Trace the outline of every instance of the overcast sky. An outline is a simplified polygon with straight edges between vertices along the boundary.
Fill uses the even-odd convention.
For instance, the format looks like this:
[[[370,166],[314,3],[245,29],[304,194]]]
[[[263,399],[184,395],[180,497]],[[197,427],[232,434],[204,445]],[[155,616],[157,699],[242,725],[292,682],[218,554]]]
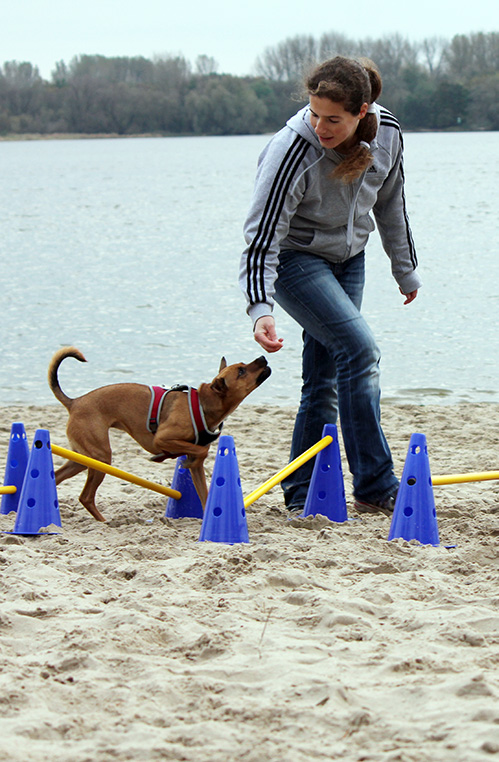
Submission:
[[[99,54],[107,56],[143,56],[149,59],[156,55],[181,54],[193,63],[200,54],[211,56],[218,62],[219,73],[252,74],[255,60],[266,48],[298,34],[309,34],[318,39],[323,32],[339,32],[354,40],[399,33],[413,42],[436,36],[450,39],[456,34],[499,31],[495,0],[476,0],[466,3],[447,0],[393,0],[342,2],[330,0],[248,0],[242,3],[237,0],[90,0],[10,0],[2,10],[0,29],[0,63],[13,60],[30,62],[38,66],[43,77],[48,79],[56,61],[69,62],[74,55]]]

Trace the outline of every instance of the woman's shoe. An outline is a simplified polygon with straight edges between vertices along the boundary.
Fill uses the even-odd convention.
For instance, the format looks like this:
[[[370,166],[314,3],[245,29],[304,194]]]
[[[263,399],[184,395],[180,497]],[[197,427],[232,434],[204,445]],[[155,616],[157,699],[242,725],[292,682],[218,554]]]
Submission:
[[[380,500],[366,501],[356,498],[354,501],[354,509],[361,513],[376,513],[381,512],[389,514],[393,513],[397,495],[397,491],[392,494]]]

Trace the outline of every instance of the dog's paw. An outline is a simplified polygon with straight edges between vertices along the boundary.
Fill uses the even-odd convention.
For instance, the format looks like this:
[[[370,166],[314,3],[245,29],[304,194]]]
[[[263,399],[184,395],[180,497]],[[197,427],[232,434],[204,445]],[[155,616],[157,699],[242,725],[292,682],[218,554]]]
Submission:
[[[170,454],[164,453],[159,453],[161,454],[154,455],[149,458],[150,461],[157,463],[163,462],[167,459],[171,458]]]

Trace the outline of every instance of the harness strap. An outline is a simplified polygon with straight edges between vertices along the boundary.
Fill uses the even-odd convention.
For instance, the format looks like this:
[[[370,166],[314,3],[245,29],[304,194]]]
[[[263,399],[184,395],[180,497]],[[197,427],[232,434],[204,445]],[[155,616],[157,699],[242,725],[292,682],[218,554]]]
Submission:
[[[152,434],[156,433],[159,423],[163,403],[167,394],[172,391],[178,391],[187,392],[188,398],[189,410],[194,431],[194,443],[204,447],[209,444],[219,437],[223,427],[223,423],[220,424],[217,431],[212,431],[208,429],[201,404],[199,400],[197,389],[184,385],[174,385],[168,389],[158,386],[150,386],[151,394],[151,400],[147,416],[147,428]]]
[[[197,390],[189,386],[188,393],[188,400],[190,413],[195,433],[195,439],[194,443],[202,446],[206,446],[219,437],[224,423],[219,424],[218,431],[210,431],[207,426]]]
[[[167,394],[171,391],[187,391],[188,387],[184,385],[174,385],[168,389],[158,386],[150,386],[151,394],[151,400],[147,417],[147,429],[152,433],[156,433],[160,418],[163,403]]]

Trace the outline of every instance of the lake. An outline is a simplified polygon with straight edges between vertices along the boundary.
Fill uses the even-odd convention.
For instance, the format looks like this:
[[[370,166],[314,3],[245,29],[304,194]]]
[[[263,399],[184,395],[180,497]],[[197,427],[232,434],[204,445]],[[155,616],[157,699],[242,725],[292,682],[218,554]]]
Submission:
[[[70,397],[114,381],[135,381],[151,384],[189,383],[195,386],[214,377],[223,354],[228,362],[249,361],[260,354],[237,282],[239,259],[243,246],[242,227],[252,191],[257,158],[269,136],[0,141],[0,207],[1,211],[0,270],[3,292],[1,318],[0,404],[37,404],[56,403],[46,383],[46,369],[52,353],[62,345],[74,344],[88,357],[85,367],[69,359],[61,367],[61,384]],[[405,134],[406,197],[424,285],[414,303],[406,307],[390,272],[390,264],[374,232],[367,250],[367,280],[363,310],[382,350],[382,385],[384,401],[421,404],[499,401],[499,367],[496,317],[499,306],[499,230],[496,180],[499,161],[499,133]],[[295,405],[299,398],[301,341],[299,328],[277,307],[278,333],[286,339],[284,349],[269,357],[274,375],[252,395],[252,402]]]

